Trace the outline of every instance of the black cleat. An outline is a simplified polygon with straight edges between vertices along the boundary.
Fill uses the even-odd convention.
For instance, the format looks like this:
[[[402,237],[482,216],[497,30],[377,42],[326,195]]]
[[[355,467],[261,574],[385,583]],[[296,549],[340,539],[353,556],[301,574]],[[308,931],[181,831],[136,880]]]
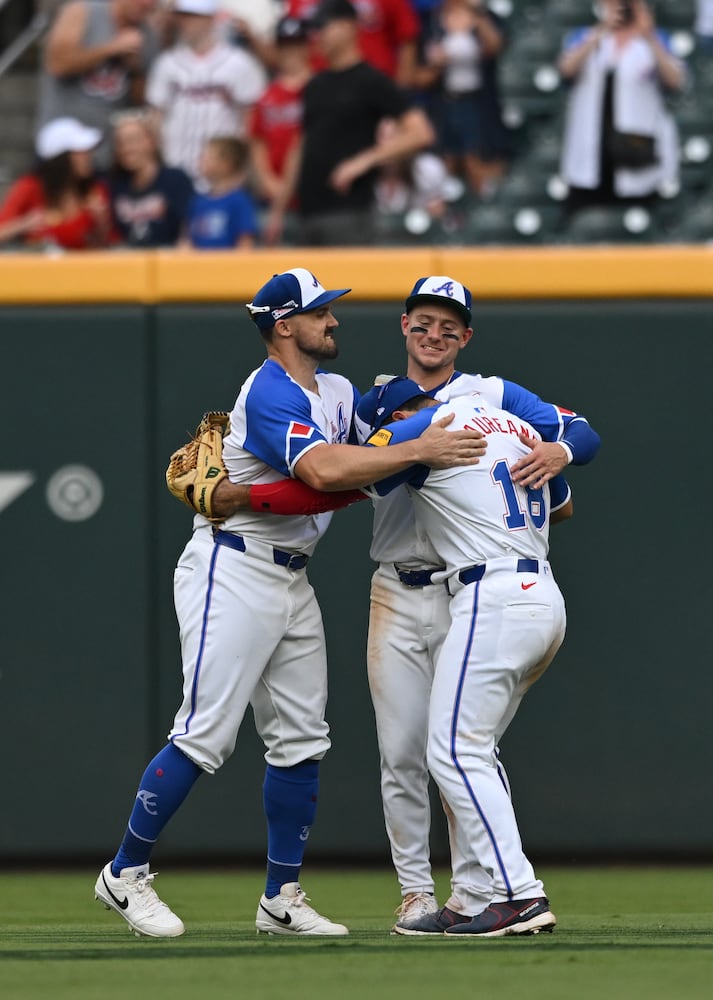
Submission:
[[[426,914],[416,921],[412,920],[404,923],[400,921],[393,927],[393,932],[404,935],[442,935],[446,930],[462,923],[470,923],[472,918],[454,911],[445,906],[434,913]]]
[[[452,926],[445,929],[445,934],[449,936],[462,935],[485,937],[495,937],[519,934],[527,935],[553,931],[557,921],[549,906],[549,900],[545,897],[515,900],[509,902],[500,902],[492,903],[483,911],[466,922],[459,921]]]

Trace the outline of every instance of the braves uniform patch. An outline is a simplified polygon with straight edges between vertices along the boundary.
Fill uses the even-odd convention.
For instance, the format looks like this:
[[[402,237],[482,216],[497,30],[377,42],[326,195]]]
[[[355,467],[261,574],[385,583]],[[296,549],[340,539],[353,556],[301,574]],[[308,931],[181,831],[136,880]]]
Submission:
[[[386,429],[382,428],[368,439],[367,444],[374,446],[387,446],[390,442],[394,433]]]

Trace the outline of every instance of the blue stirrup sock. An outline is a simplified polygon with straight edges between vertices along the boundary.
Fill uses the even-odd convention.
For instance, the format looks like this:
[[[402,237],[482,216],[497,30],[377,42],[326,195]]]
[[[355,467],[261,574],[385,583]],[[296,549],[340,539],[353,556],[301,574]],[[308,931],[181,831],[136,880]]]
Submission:
[[[197,778],[203,773],[202,769],[170,742],[154,758],[147,767],[141,780],[136,799],[122,843],[111,866],[112,874],[117,878],[123,868],[140,866],[148,862],[154,845],[165,826],[188,795]]]
[[[316,814],[319,784],[319,762],[310,760],[286,769],[267,765],[263,787],[263,799],[268,828],[268,850],[266,888],[265,895],[270,899],[279,894],[282,885],[298,881],[308,836]]]

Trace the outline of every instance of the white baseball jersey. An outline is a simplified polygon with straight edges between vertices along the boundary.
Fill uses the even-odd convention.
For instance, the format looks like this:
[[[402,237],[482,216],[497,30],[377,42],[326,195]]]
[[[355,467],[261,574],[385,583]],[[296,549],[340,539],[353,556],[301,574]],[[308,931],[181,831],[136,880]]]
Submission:
[[[551,441],[558,440],[572,421],[581,418],[550,403],[542,401],[538,396],[515,383],[497,377],[455,372],[448,382],[431,394],[436,398],[445,402],[477,391],[483,401],[507,410],[525,420],[536,429],[544,440]],[[404,568],[435,567],[440,562],[427,538],[415,523],[410,499],[405,489],[395,490],[375,504],[373,538],[370,553],[372,559],[377,562],[395,563]]]
[[[165,162],[170,166],[181,167],[195,179],[198,175],[198,160],[206,141],[215,136],[241,136],[245,134],[247,112],[263,93],[267,84],[267,76],[260,62],[248,51],[223,43],[217,43],[208,52],[198,55],[189,46],[179,45],[166,51],[159,56],[148,77],[146,96],[149,104],[159,109],[163,115],[162,150]]]
[[[231,481],[237,483],[270,483],[287,476],[294,477],[297,464],[302,456],[318,444],[355,443],[352,429],[356,390],[347,379],[337,374],[318,371],[316,376],[319,394],[303,389],[276,361],[268,360],[248,377],[241,390],[231,415],[231,429],[224,441],[223,457]],[[332,514],[281,516],[240,510],[222,525],[225,530],[263,539],[279,547],[310,555],[329,525]]]
[[[267,748],[266,762],[287,768],[307,759],[320,759],[330,746],[325,713],[327,694],[327,664],[321,614],[304,566],[332,515],[282,517],[241,511],[215,529],[204,517],[196,516],[192,537],[179,560],[174,577],[174,598],[180,629],[184,678],[183,699],[169,737],[183,752],[207,771],[216,771],[232,752],[247,705],[252,706],[256,727]],[[301,457],[318,444],[349,442],[356,394],[351,383],[340,375],[317,372],[318,395],[299,386],[276,361],[268,360],[245,381],[231,415],[231,430],[224,443],[224,460],[233,482],[269,482],[294,473]]]
[[[509,468],[529,451],[517,436],[521,433],[537,441],[542,436],[527,422],[491,404],[478,392],[437,407],[421,410],[408,420],[392,424],[371,437],[369,444],[392,444],[418,437],[427,426],[446,415],[456,414],[448,430],[472,429],[485,433],[488,443],[486,455],[479,464],[435,471],[421,465],[375,485],[376,492],[384,493],[404,480],[415,503],[416,521],[421,537],[429,538],[449,576],[463,568],[505,556],[546,559],[548,547],[550,491],[547,487],[540,489],[525,488],[512,482]],[[557,507],[566,502],[569,495],[567,486],[557,495]]]
[[[547,561],[551,483],[538,490],[513,484],[509,468],[529,451],[518,435],[541,439],[531,424],[489,403],[477,392],[384,427],[371,437],[369,444],[386,446],[417,437],[432,421],[451,413],[456,415],[448,430],[478,429],[488,437],[486,457],[477,465],[438,471],[419,466],[375,485],[380,493],[405,480],[413,500],[416,521],[427,534],[446,569],[442,572],[451,594],[449,628],[438,655],[429,701],[427,763],[453,816],[452,827],[457,836],[458,872],[454,863],[453,890],[463,912],[478,913],[488,902],[541,897],[545,890],[524,853],[506,783],[502,780],[496,748],[529,686],[544,672],[561,644],[565,627],[564,603]],[[552,481],[558,506],[567,501],[570,492],[561,476]]]

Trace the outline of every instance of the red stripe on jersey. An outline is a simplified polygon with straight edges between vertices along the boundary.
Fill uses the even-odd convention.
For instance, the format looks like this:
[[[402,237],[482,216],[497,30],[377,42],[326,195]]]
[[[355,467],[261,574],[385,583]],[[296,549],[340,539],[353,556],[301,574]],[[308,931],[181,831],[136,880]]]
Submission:
[[[557,405],[556,404],[556,409],[560,414],[573,416],[576,415],[575,411],[570,410]]]

